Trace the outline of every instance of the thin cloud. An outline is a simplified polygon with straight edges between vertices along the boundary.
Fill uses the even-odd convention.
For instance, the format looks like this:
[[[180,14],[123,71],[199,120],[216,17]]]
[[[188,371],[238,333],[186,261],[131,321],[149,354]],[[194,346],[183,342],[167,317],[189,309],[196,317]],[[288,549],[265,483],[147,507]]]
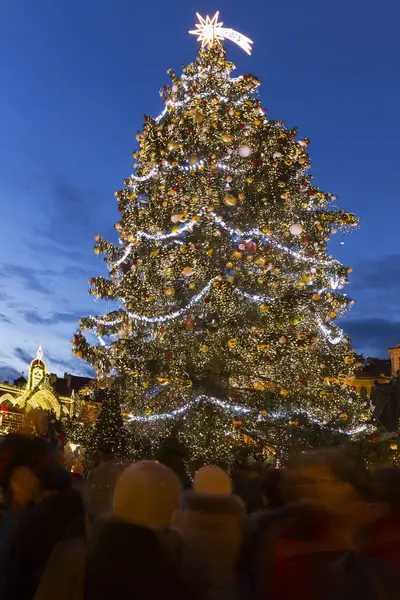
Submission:
[[[50,269],[44,270],[31,268],[15,265],[8,264],[0,267],[0,276],[5,279],[9,279],[19,280],[24,286],[27,289],[35,291],[44,295],[53,295],[53,291],[50,286],[50,282],[44,281],[50,278],[52,278],[58,274]]]
[[[0,313],[0,322],[5,323],[12,323],[11,319],[3,313]]]
[[[14,350],[13,355],[18,359],[27,364],[30,364],[32,360],[32,356],[27,352],[21,348],[17,346]]]
[[[52,325],[60,323],[75,323],[79,317],[82,313],[75,312],[71,313],[63,312],[54,312],[49,317],[45,317],[36,311],[26,311],[21,313],[24,319],[29,323],[35,325]]]

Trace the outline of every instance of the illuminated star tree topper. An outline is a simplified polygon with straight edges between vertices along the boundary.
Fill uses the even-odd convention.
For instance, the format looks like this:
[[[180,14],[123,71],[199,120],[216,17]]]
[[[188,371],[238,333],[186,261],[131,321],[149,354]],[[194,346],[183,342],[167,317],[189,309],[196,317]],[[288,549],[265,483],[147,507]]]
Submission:
[[[198,41],[201,41],[202,46],[210,47],[217,41],[223,41],[225,38],[231,40],[244,50],[247,54],[251,55],[253,41],[247,37],[232,29],[223,27],[223,22],[218,22],[219,14],[218,10],[211,19],[208,15],[204,18],[198,13],[196,13],[199,23],[195,24],[196,29],[189,31],[190,34],[198,36]]]

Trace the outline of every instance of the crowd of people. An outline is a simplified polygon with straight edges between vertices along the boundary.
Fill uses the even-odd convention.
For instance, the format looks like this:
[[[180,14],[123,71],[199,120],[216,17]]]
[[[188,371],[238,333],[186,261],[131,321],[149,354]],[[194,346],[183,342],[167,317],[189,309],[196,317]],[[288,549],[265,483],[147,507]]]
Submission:
[[[155,461],[139,461],[128,466],[103,453],[97,466],[89,472],[86,478],[69,473],[62,464],[62,456],[44,439],[11,433],[0,445],[0,482],[2,497],[2,514],[0,524],[0,600],[195,600],[331,600],[342,599],[393,600],[400,596],[400,472],[393,467],[370,470],[351,452],[341,449],[329,449],[301,453],[282,468],[266,467],[256,484],[260,486],[262,504],[255,510],[253,497],[250,511],[246,498],[233,492],[232,480],[225,471],[213,464],[197,470],[190,489],[182,489],[181,481],[172,469]]]

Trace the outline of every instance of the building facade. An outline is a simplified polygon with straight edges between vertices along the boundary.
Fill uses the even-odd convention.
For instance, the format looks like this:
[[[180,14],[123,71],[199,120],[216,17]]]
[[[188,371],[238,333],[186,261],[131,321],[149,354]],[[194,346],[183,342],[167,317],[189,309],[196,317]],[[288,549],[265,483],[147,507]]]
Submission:
[[[97,415],[101,405],[98,403],[85,401],[85,391],[93,380],[89,378],[81,377],[65,373],[63,378],[48,373],[40,346],[36,356],[32,361],[29,367],[27,380],[22,376],[15,380],[13,384],[5,383],[0,383],[0,431],[4,433],[20,429],[24,423],[24,419],[31,409],[38,409],[49,412],[54,413],[58,419],[68,416],[79,415],[82,411],[82,405],[84,401],[84,410],[89,414],[93,414],[94,419]]]

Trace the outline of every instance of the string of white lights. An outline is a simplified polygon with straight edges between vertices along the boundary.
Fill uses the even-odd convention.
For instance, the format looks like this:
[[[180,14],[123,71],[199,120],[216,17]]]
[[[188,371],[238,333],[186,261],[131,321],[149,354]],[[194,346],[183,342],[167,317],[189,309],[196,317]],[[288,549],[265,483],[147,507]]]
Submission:
[[[217,94],[213,91],[208,91],[210,92],[205,92],[191,96],[186,96],[183,100],[175,101],[167,101],[164,109],[160,115],[155,118],[155,122],[158,123],[163,119],[169,110],[169,107],[178,108],[184,106],[195,99],[202,99],[207,97],[211,95],[215,95],[220,101],[226,103],[232,100],[228,97]],[[236,105],[238,105],[245,101],[249,97],[247,94],[232,102]]]
[[[299,415],[305,415],[307,419],[323,428],[332,429],[338,432],[351,436],[365,431],[368,427],[366,424],[352,430],[344,430],[338,427],[332,428],[325,422],[320,420],[304,409],[300,409],[292,412],[286,411],[273,412],[266,415],[260,415],[258,411],[245,407],[228,403],[217,398],[201,394],[179,408],[174,410],[169,413],[161,413],[154,415],[141,416],[130,413],[128,417],[130,421],[143,422],[151,422],[171,419],[186,412],[195,405],[203,400],[222,408],[227,412],[239,414],[248,414],[252,413],[257,416],[257,420],[279,420],[288,418],[292,418]]]
[[[208,213],[213,217],[215,224],[229,233],[229,235],[248,241],[255,237],[259,237],[273,244],[277,248],[289,254],[298,260],[312,264],[325,265],[340,265],[339,261],[334,259],[328,260],[321,260],[306,256],[301,253],[291,249],[276,241],[273,237],[263,233],[258,228],[245,231],[229,227],[215,212]],[[180,236],[183,232],[192,230],[195,226],[199,225],[199,221],[191,221],[183,225],[177,231],[148,233],[143,231],[139,231],[135,234],[148,240],[161,241]],[[132,245],[130,244],[121,258],[111,264],[117,266],[126,260],[132,249]],[[203,212],[199,212],[196,216],[201,216]]]
[[[340,329],[337,337],[333,337],[331,332],[328,327],[327,328],[319,317],[317,317],[318,326],[324,336],[331,344],[336,345],[341,342],[344,338],[344,332]],[[273,302],[276,300],[274,298],[263,296],[258,295],[254,295],[247,293],[235,288],[235,294],[242,296],[251,301],[259,303],[269,302]]]
[[[177,311],[161,316],[149,317],[126,311],[126,313],[132,320],[147,323],[163,323],[174,319],[185,314],[198,302],[207,294],[217,277],[213,277],[208,283],[197,295],[193,296],[186,306]],[[100,318],[93,316],[88,317],[91,319],[98,325],[113,326],[122,323],[122,317],[111,321],[106,321]]]
[[[197,295],[193,296],[186,306],[174,312],[161,316],[149,317],[126,311],[126,313],[132,320],[147,323],[162,323],[172,320],[185,314],[208,293],[217,277],[213,277],[208,283]],[[332,337],[332,333],[319,317],[317,317],[317,323],[319,328],[324,336],[331,344],[336,345],[344,339],[344,332],[339,329],[339,333],[336,337]],[[242,296],[249,300],[260,304],[267,302],[272,303],[276,300],[271,297],[250,294],[235,287],[234,291],[238,296]],[[109,321],[93,316],[89,317],[98,325],[107,326],[113,326],[121,323],[123,319],[121,318]]]
[[[304,262],[308,262],[314,264],[324,264],[328,265],[335,264],[341,264],[336,260],[326,260],[324,261],[310,257],[308,257],[279,243],[271,236],[265,234],[257,228],[245,232],[241,230],[229,227],[215,212],[210,212],[210,214],[214,219],[217,225],[221,227],[231,235],[249,241],[255,236],[273,243],[275,247],[284,251],[291,255],[295,258]]]

